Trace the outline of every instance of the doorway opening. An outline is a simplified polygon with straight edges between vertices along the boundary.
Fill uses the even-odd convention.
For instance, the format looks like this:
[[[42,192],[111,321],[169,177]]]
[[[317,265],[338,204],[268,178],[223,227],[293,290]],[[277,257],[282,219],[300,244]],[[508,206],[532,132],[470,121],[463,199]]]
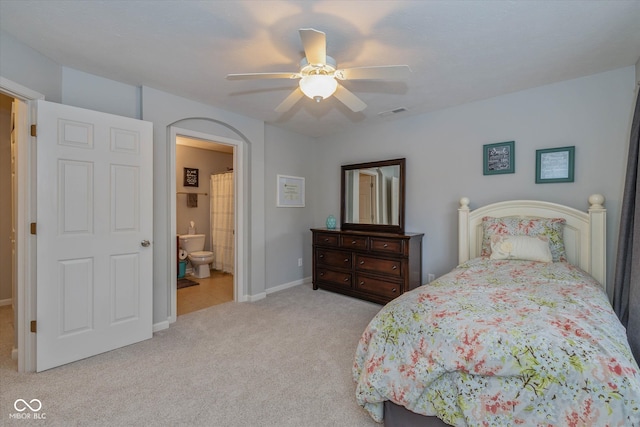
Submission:
[[[180,271],[179,235],[184,232],[188,234],[193,220],[195,231],[210,228],[210,215],[208,208],[204,219],[200,219],[196,224],[194,219],[188,216],[181,220],[179,225],[177,215],[178,203],[186,205],[188,195],[178,195],[178,188],[183,188],[185,173],[189,173],[193,179],[193,169],[201,169],[191,165],[178,166],[176,159],[179,148],[178,138],[185,138],[203,146],[210,151],[214,146],[219,150],[231,150],[233,175],[233,201],[232,234],[233,248],[228,256],[232,258],[233,271],[233,296],[231,301],[241,302],[246,300],[244,279],[247,275],[246,271],[247,261],[243,254],[248,246],[246,241],[247,217],[244,211],[246,192],[244,185],[246,179],[244,175],[247,151],[244,146],[247,140],[234,139],[209,132],[207,133],[187,128],[178,127],[174,124],[168,128],[168,140],[167,151],[169,171],[167,184],[169,200],[168,210],[169,226],[169,252],[173,261],[168,263],[168,271],[170,280],[169,305],[169,323],[176,322],[178,314],[178,278]],[[209,172],[202,174],[198,171],[198,187],[188,187],[186,192],[211,193],[208,183],[210,178]],[[193,195],[192,202],[197,201],[199,206],[201,198],[205,206],[209,206],[209,196]],[[203,126],[219,123],[208,119],[195,119]],[[228,165],[224,164],[217,172],[227,172]],[[214,261],[220,260],[221,254],[213,253]],[[210,234],[205,241],[209,240],[207,247],[211,249]],[[203,169],[209,170],[210,166],[205,163]],[[192,119],[183,119],[182,123],[187,123]],[[224,269],[216,267],[224,273],[228,274]],[[199,123],[188,123],[192,126]],[[203,188],[201,182],[206,184]]]
[[[36,308],[34,283],[35,253],[35,236],[31,235],[29,223],[36,220],[36,211],[30,196],[34,193],[35,172],[32,168],[32,152],[35,152],[35,138],[31,137],[29,129],[35,115],[36,101],[45,97],[41,94],[0,76],[0,94],[9,97],[12,101],[12,128],[5,131],[14,133],[13,183],[15,187],[12,191],[13,201],[14,253],[15,257],[12,261],[11,305],[13,312],[13,334],[11,348],[11,357],[17,360],[17,368],[19,372],[35,372],[35,334],[30,332],[29,323],[35,318]]]
[[[177,316],[234,300],[235,222],[235,203],[234,168],[235,146],[218,142],[179,135],[176,140],[176,226],[178,254],[177,299]],[[190,252],[199,251],[200,261]],[[189,243],[189,240],[202,243]]]
[[[4,273],[5,280],[0,281],[0,348],[2,352],[2,357],[12,357],[17,369],[17,333],[16,326],[17,322],[16,255],[16,155],[15,110],[14,105],[15,99],[0,92],[0,198],[8,203],[0,204],[0,256],[0,268]]]

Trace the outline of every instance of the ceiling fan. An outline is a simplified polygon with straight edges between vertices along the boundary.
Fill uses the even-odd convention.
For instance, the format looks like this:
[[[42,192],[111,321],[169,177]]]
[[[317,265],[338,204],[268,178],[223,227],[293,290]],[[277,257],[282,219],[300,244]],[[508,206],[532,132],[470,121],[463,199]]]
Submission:
[[[300,61],[300,71],[296,72],[251,73],[239,74],[228,74],[226,79],[233,80],[260,79],[299,79],[299,86],[279,105],[274,110],[279,113],[286,112],[305,95],[318,102],[333,95],[355,113],[363,110],[367,107],[364,102],[338,82],[346,80],[399,79],[407,77],[411,71],[408,65],[371,66],[342,69],[336,69],[336,60],[326,54],[326,33],[310,28],[298,30],[306,57]]]

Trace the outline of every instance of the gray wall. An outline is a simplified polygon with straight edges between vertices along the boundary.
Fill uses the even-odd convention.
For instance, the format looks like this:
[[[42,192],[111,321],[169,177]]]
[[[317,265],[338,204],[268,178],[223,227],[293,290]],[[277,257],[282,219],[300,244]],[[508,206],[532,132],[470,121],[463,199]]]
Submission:
[[[170,165],[170,154],[175,142],[169,140],[169,129],[173,126],[205,133],[217,137],[230,137],[243,143],[243,158],[238,160],[245,165],[241,171],[244,184],[242,191],[245,211],[243,252],[238,254],[245,262],[241,297],[256,298],[265,294],[265,262],[264,181],[264,126],[262,122],[169,94],[147,87],[142,87],[143,119],[154,123],[154,323],[164,322],[168,317],[170,310],[170,271],[167,266],[167,260],[172,260],[175,255],[170,249],[169,235],[173,226],[170,222],[169,197],[174,198],[176,194],[170,194],[169,175],[166,167]]]
[[[141,109],[141,88],[102,78],[96,79],[96,76],[63,66],[62,81],[62,104],[71,105],[82,108],[138,119],[142,118]]]
[[[53,102],[61,102],[62,98],[62,67],[50,59],[20,42],[7,33],[0,30],[0,76],[6,78],[27,88],[45,95],[46,99]]]
[[[491,202],[509,199],[542,199],[586,210],[588,195],[601,192],[606,198],[609,278],[614,260],[624,173],[629,136],[635,85],[634,66],[536,88],[419,116],[360,129],[321,139],[316,146],[314,156],[317,160],[315,176],[323,181],[323,191],[314,192],[314,224],[321,227],[327,215],[339,213],[339,168],[341,164],[403,157],[407,157],[406,231],[425,232],[423,247],[423,280],[429,272],[440,276],[457,264],[457,210],[459,197],[470,197],[472,208]],[[576,146],[575,183],[535,184],[535,150],[563,146]],[[515,174],[484,176],[482,165],[482,145],[487,144],[515,140]]]
[[[45,95],[48,100],[131,117],[141,117],[154,123],[154,323],[166,321],[168,314],[168,275],[163,267],[173,255],[168,253],[167,172],[167,127],[177,122],[183,127],[236,139],[242,135],[246,143],[246,200],[249,243],[243,256],[250,261],[247,289],[248,295],[258,297],[281,285],[301,280],[311,275],[310,227],[323,225],[328,214],[339,216],[339,172],[342,164],[403,157],[407,157],[407,231],[425,231],[423,273],[443,274],[456,264],[456,211],[460,196],[471,197],[472,207],[490,202],[512,198],[539,198],[586,209],[588,195],[598,191],[607,197],[609,266],[613,261],[636,78],[634,66],[533,89],[411,118],[395,120],[315,140],[245,117],[146,87],[138,88],[59,66],[3,33],[0,38],[0,75]],[[576,178],[573,184],[534,184],[535,149],[576,145]],[[516,174],[498,176],[482,176],[482,144],[516,140]],[[306,178],[306,206],[302,208],[275,208],[276,174],[301,176]],[[185,120],[190,117],[209,117],[212,121],[207,124]],[[301,257],[305,266],[298,268],[296,260]]]
[[[47,100],[99,111],[147,120],[154,124],[154,324],[167,321],[169,313],[169,278],[165,266],[174,259],[167,249],[169,228],[168,217],[168,196],[167,153],[170,148],[167,138],[167,128],[176,122],[181,127],[233,139],[245,141],[245,161],[248,166],[244,172],[246,221],[245,228],[249,238],[244,253],[238,254],[247,262],[246,291],[250,299],[266,296],[267,283],[277,286],[306,277],[302,269],[288,270],[289,260],[309,252],[307,241],[308,227],[298,229],[299,239],[292,239],[292,246],[286,249],[280,258],[273,259],[273,268],[266,270],[267,245],[265,241],[267,224],[275,229],[299,222],[300,215],[311,215],[309,210],[284,209],[273,218],[266,215],[265,206],[267,198],[264,187],[266,182],[265,138],[272,134],[262,122],[146,87],[139,88],[59,66],[46,57],[2,33],[0,37],[0,76],[45,95]],[[279,140],[271,150],[286,149],[298,145],[311,143],[311,139],[292,133],[273,129]],[[302,170],[310,170],[313,163],[312,155],[294,160]],[[191,117],[207,117],[209,122],[187,120]],[[288,154],[274,151],[271,159],[277,159]],[[310,267],[305,261],[305,267],[310,273]]]
[[[268,225],[266,231],[266,244],[268,249],[266,255],[266,289],[297,281],[303,278],[310,278],[312,265],[311,244],[311,234],[309,230],[313,225],[313,213],[317,206],[314,195],[322,188],[323,175],[315,176],[311,166],[315,161],[314,154],[316,144],[313,138],[292,134],[276,127],[267,125],[266,130],[265,170],[266,220]],[[305,206],[301,208],[297,207],[276,207],[277,183],[277,175],[287,175],[305,178]],[[298,266],[298,258],[303,258],[303,267]]]

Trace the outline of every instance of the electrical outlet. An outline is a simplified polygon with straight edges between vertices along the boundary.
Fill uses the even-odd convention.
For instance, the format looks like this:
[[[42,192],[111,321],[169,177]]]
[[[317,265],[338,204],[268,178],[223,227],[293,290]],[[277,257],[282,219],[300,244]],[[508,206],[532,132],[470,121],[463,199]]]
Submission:
[[[435,281],[435,275],[430,273],[430,274],[427,275],[427,283],[431,283],[434,279]]]
[[[303,265],[303,258],[298,258],[298,267],[302,267]]]

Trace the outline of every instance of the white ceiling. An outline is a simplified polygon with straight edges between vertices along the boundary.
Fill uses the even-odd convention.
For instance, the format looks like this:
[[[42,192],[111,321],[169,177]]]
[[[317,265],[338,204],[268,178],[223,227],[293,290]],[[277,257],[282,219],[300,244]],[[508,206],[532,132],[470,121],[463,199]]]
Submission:
[[[326,1],[64,1],[0,0],[0,29],[64,66],[134,85],[144,85],[236,112],[303,134],[316,137],[363,124],[420,114],[558,81],[575,78],[635,64],[640,56],[640,1]],[[289,113],[277,114],[273,110],[296,86],[297,80],[267,80],[229,81],[224,78],[229,73],[296,71],[303,54],[298,32],[299,28],[314,28],[327,33],[327,53],[337,60],[339,68],[407,63],[414,73],[405,81],[347,81],[343,84],[369,105],[362,113],[353,113],[334,98],[318,103],[304,97]],[[403,107],[408,111],[397,114],[385,113]]]

